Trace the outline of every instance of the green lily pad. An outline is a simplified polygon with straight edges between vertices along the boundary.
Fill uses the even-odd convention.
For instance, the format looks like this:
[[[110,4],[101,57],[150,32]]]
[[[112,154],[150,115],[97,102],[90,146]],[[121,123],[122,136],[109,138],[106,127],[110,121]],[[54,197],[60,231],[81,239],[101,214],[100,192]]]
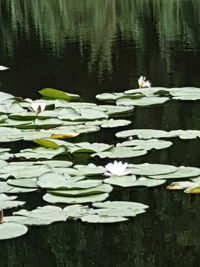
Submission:
[[[39,93],[43,96],[50,98],[57,99],[63,99],[69,101],[71,99],[70,95],[62,91],[55,89],[49,88],[45,88],[39,91]]]

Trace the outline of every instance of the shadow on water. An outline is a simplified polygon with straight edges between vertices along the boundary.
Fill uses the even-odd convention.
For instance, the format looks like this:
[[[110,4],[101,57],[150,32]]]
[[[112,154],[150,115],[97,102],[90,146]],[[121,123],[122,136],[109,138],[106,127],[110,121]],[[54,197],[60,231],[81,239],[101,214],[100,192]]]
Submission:
[[[199,71],[199,62],[200,54],[199,45],[200,3],[195,0],[155,0],[151,1],[143,0],[83,0],[58,0],[37,0],[21,1],[7,0],[0,2],[1,21],[0,40],[0,65],[11,66],[10,70],[0,73],[0,90],[20,96],[38,98],[37,91],[44,87],[50,87],[80,94],[84,101],[93,102],[96,94],[107,91],[123,91],[137,86],[138,75],[147,75],[155,86],[177,87],[184,86],[200,86]],[[47,227],[31,227],[25,236],[6,241],[1,241],[0,258],[2,267],[27,266],[89,267],[87,266],[122,267],[199,266],[199,246],[200,222],[199,211],[200,199],[198,195],[187,195],[181,192],[169,192],[163,186],[158,188],[116,190],[111,195],[111,200],[120,200],[137,201],[149,205],[147,212],[125,223],[111,224],[86,224],[78,222],[56,223]],[[172,130],[179,129],[193,129],[200,130],[199,115],[200,110],[199,102],[189,102],[171,101],[161,106],[140,108],[136,108],[131,116],[132,123],[131,128]],[[199,160],[199,140],[186,140],[172,139],[173,147],[159,151],[152,151],[147,155],[137,158],[127,159],[131,163],[159,163],[200,167]],[[78,140],[96,142],[116,143],[115,133],[126,128],[119,128],[114,130],[105,129],[100,132],[81,136]],[[41,200],[42,192],[18,197],[27,201],[26,208],[31,209],[44,204]],[[8,145],[14,153],[27,146],[27,142],[1,144],[2,148]],[[86,164],[90,162],[89,158],[73,160]],[[94,159],[94,163],[107,164],[107,160]]]

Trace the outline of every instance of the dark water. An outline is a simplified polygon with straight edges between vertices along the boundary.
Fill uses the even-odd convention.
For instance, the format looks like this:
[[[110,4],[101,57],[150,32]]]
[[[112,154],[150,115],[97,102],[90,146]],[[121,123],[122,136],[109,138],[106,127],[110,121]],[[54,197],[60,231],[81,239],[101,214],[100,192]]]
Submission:
[[[0,73],[0,90],[19,96],[37,98],[37,91],[45,87],[57,88],[68,92],[80,94],[85,101],[95,101],[95,94],[102,92],[120,91],[137,87],[137,77],[145,74],[155,86],[177,87],[186,86],[200,87],[200,72],[199,68],[200,56],[200,2],[196,0],[85,0],[17,0],[0,0],[0,65],[11,66],[10,70]],[[112,193],[111,199],[138,201],[150,205],[147,212],[125,223],[102,225],[83,224],[79,222],[59,223],[46,227],[32,227],[26,236],[6,241],[1,241],[0,254],[0,267],[29,266],[87,267],[92,266],[112,267],[199,266],[200,235],[199,196],[187,195],[181,192],[167,192],[164,187],[151,189],[128,189]],[[200,108],[198,100],[193,102],[171,102],[159,107],[136,108],[132,119],[134,128],[145,128],[170,130],[177,129],[200,129]],[[200,167],[199,160],[200,145],[198,140],[189,141],[173,140],[174,144],[171,148],[160,151],[150,152],[147,156],[131,159],[130,162],[140,163],[144,162],[159,163]],[[100,135],[97,133],[83,136],[84,140],[114,142],[114,131],[104,130]],[[34,194],[27,197],[30,208],[37,206],[39,197]]]

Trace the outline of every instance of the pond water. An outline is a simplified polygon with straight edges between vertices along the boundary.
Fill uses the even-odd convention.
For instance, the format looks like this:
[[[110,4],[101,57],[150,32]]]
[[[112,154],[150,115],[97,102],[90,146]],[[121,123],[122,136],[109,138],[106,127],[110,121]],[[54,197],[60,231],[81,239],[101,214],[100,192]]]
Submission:
[[[10,66],[10,70],[0,73],[0,90],[17,96],[38,98],[38,90],[47,87],[56,88],[67,92],[80,94],[84,101],[95,102],[95,95],[105,92],[120,92],[132,88],[137,88],[137,80],[140,75],[146,75],[154,86],[173,87],[191,86],[200,87],[200,72],[199,68],[200,52],[200,2],[195,0],[94,0],[35,0],[23,1],[7,0],[0,2],[1,21],[0,38],[0,65]],[[76,267],[101,266],[106,267],[199,266],[200,232],[200,221],[199,212],[200,200],[199,195],[188,195],[181,192],[167,191],[164,186],[156,188],[129,189],[114,191],[110,198],[114,200],[137,201],[151,206],[146,213],[138,216],[125,223],[111,224],[87,224],[79,222],[56,223],[47,227],[31,227],[27,235],[12,240],[2,241],[0,250],[1,266],[59,266]],[[132,117],[133,128],[141,128],[172,130],[177,129],[200,129],[199,118],[200,110],[199,101],[171,102],[159,106],[136,108]],[[151,152],[145,156],[129,159],[130,163],[140,163],[147,162],[200,167],[199,158],[200,140],[182,140],[174,139],[172,147],[164,150]],[[81,138],[86,141],[116,142],[114,135],[117,130],[105,130],[100,133],[86,134]],[[34,194],[20,197],[27,199],[31,209],[36,207],[41,197]],[[100,164],[108,162],[104,160]]]

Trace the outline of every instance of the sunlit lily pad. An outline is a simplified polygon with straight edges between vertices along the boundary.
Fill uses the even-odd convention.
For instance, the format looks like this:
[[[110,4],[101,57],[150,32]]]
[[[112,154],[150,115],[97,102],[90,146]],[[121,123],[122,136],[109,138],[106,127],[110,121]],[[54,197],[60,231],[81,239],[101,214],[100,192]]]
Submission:
[[[13,216],[5,217],[6,221],[13,222],[17,222],[22,224],[31,225],[48,225],[54,222],[62,221],[66,221],[66,217],[63,211],[60,207],[52,206],[48,205],[48,206],[39,207],[34,210],[30,211],[24,210],[22,210],[12,213],[16,216]]]
[[[170,147],[172,144],[172,142],[168,141],[161,140],[155,139],[151,139],[147,140],[133,140],[122,142],[123,143],[118,143],[117,146],[128,147],[135,147],[139,149],[149,150],[154,149],[162,149]]]
[[[104,158],[128,158],[141,156],[146,154],[147,152],[147,150],[142,149],[136,150],[132,148],[128,147],[114,147],[106,151],[100,152],[93,154],[92,153],[92,157],[99,156],[97,157]]]
[[[26,204],[24,203],[26,202],[14,200],[18,197],[14,196],[8,196],[4,194],[0,194],[0,209],[4,210],[5,209],[16,207]]]
[[[31,188],[35,188],[39,187],[37,185],[37,179],[35,178],[31,178],[27,179],[11,179],[7,180],[7,184],[10,185],[18,187]]]
[[[169,100],[169,98],[167,97],[144,97],[142,98],[135,99],[125,98],[121,98],[116,101],[116,104],[119,105],[126,105],[131,106],[129,105],[138,106],[148,106],[153,105],[162,104]]]
[[[51,169],[49,166],[45,165],[43,165],[39,167],[36,165],[32,165],[28,166],[27,164],[23,166],[23,164],[20,164],[16,162],[17,163],[10,163],[10,164],[6,166],[1,169],[1,172],[7,174],[16,178],[28,178],[37,177],[51,170]]]
[[[15,156],[19,158],[32,159],[50,159],[56,156],[64,153],[65,151],[66,150],[62,147],[56,148],[57,149],[52,148],[48,148],[40,147],[39,148],[27,149],[21,150],[20,153],[16,153]]]
[[[15,238],[24,235],[28,230],[28,228],[24,225],[18,223],[10,222],[5,222],[0,224],[0,240],[3,240]]]
[[[136,136],[140,139],[144,139],[159,138],[166,137],[166,131],[160,130],[143,129],[133,129],[135,130],[130,130],[122,131],[117,133],[116,136],[122,138],[127,138],[132,136]]]
[[[165,180],[158,180],[150,179],[143,177],[140,178],[136,180],[136,176],[132,175],[129,175],[121,177],[115,176],[111,176],[111,177],[104,180],[107,183],[113,185],[124,187],[137,187],[141,186],[152,187],[158,186],[166,182]]]
[[[108,193],[104,193],[92,195],[76,197],[66,197],[58,196],[51,194],[48,193],[43,196],[43,198],[44,200],[50,203],[60,203],[73,204],[84,203],[97,202],[105,200],[109,195]]]
[[[98,186],[98,185],[102,184],[102,181],[100,180],[90,179],[81,181],[73,182],[69,175],[67,177],[66,173],[65,176],[60,175],[55,173],[47,173],[39,177],[38,181],[38,185],[43,188],[54,189],[84,189]]]
[[[178,167],[177,171],[176,171],[172,173],[159,175],[147,175],[151,178],[156,179],[182,179],[190,177],[195,177],[200,175],[200,168],[188,167],[180,166],[182,167]]]
[[[174,182],[167,186],[167,189],[172,190],[181,190],[186,189],[190,187],[192,187],[196,185],[197,185],[197,183],[192,181],[181,181],[179,182]],[[200,183],[198,183],[199,185],[200,187]]]
[[[177,171],[178,169],[176,166],[163,164],[154,164],[145,163],[141,164],[129,164],[128,167],[128,172],[129,170],[132,174],[139,175],[149,176],[152,175],[159,175],[173,173]]]
[[[110,223],[123,222],[128,220],[127,218],[123,217],[115,216],[99,215],[88,215],[81,217],[81,219],[83,222],[92,223]]]
[[[78,170],[78,172],[82,175],[88,176],[95,175],[100,175],[104,173],[105,172],[105,168],[101,166],[97,166],[91,163],[87,165],[75,165],[74,168]]]
[[[48,193],[55,194],[53,195],[68,196],[82,196],[93,195],[101,193],[110,193],[112,191],[113,187],[109,185],[103,184],[101,185],[99,185],[99,186],[86,189],[67,190],[48,190]]]

